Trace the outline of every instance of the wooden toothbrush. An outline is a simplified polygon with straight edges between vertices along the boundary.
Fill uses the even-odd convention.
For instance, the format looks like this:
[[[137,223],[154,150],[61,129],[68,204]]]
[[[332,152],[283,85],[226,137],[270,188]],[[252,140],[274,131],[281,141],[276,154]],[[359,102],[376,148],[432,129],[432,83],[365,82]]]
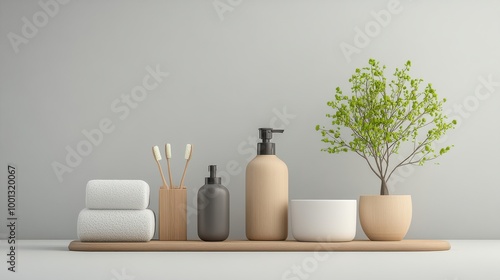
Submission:
[[[187,144],[186,147],[185,156],[186,162],[182,177],[180,183],[179,188],[184,188],[183,184],[184,182],[185,177],[187,168],[190,160],[192,156],[192,152],[193,148],[191,144]]]
[[[161,154],[159,149],[158,146],[154,146],[152,150],[153,150],[153,153],[155,160],[157,163],[159,169],[163,184],[161,187],[162,188],[164,188],[169,189],[169,188],[168,184],[167,184],[164,176],[162,170],[160,163],[161,158]]]
[[[171,156],[171,147],[170,143],[167,143],[165,146],[165,151],[167,164],[169,180],[171,188],[175,188],[173,184],[173,178],[172,178],[170,162]]]

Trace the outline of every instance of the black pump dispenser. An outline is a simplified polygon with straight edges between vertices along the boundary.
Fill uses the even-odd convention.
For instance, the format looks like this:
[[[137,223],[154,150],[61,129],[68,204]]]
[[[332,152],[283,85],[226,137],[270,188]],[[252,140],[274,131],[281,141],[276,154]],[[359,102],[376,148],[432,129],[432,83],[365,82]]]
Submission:
[[[209,165],[209,167],[208,169],[210,173],[210,177],[205,177],[205,184],[221,184],[221,177],[216,177],[216,173],[217,167],[216,165]]]
[[[271,143],[270,141],[272,138],[273,133],[283,133],[284,131],[283,129],[263,128],[259,128],[259,138],[262,139],[262,142],[257,144],[257,154],[260,155],[275,155],[275,143]]]

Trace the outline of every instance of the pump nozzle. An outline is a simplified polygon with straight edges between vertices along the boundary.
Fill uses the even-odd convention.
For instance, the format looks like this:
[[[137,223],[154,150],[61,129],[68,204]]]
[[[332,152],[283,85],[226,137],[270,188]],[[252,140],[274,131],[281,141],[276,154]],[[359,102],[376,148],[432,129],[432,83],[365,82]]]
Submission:
[[[275,153],[275,144],[270,142],[271,138],[272,140],[273,133],[283,133],[284,131],[283,129],[263,128],[259,128],[259,138],[262,139],[262,143],[258,143],[257,150],[258,155],[274,155]]]
[[[216,165],[209,165],[209,169],[208,170],[210,174],[210,177],[216,177],[216,173],[217,167]]]
[[[205,179],[205,183],[208,184],[221,184],[221,179],[220,177],[216,177],[216,173],[217,167],[216,165],[209,165],[208,170],[210,174],[210,177],[206,177]]]
[[[282,129],[264,128],[259,128],[259,138],[263,140],[264,143],[266,143],[270,142],[270,139],[272,139],[272,134],[275,133],[282,133],[285,131]]]

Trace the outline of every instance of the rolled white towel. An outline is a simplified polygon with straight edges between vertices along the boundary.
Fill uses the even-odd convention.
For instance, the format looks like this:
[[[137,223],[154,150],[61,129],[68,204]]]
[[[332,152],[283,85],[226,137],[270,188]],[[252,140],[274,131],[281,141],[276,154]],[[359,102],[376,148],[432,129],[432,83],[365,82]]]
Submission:
[[[82,241],[107,242],[115,241],[132,242],[146,242],[151,240],[155,231],[155,215],[150,209],[138,210],[97,210],[83,209],[80,213],[78,218],[77,227],[78,238]]]
[[[150,190],[149,186],[145,181],[139,180],[91,180],[87,183],[86,190],[86,208],[91,209],[138,210],[142,210],[147,208],[149,204],[150,194]]]

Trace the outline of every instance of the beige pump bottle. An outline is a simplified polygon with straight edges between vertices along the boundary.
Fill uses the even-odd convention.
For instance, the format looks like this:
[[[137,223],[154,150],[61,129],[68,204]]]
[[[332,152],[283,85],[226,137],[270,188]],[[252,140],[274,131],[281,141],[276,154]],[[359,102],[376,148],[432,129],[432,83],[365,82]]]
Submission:
[[[273,133],[282,133],[285,131],[269,128],[259,128],[259,135],[262,142],[257,144],[257,156],[247,165],[246,172],[246,235],[249,240],[274,241],[286,240],[288,233],[288,169],[285,163],[275,155],[275,144],[270,142]]]

